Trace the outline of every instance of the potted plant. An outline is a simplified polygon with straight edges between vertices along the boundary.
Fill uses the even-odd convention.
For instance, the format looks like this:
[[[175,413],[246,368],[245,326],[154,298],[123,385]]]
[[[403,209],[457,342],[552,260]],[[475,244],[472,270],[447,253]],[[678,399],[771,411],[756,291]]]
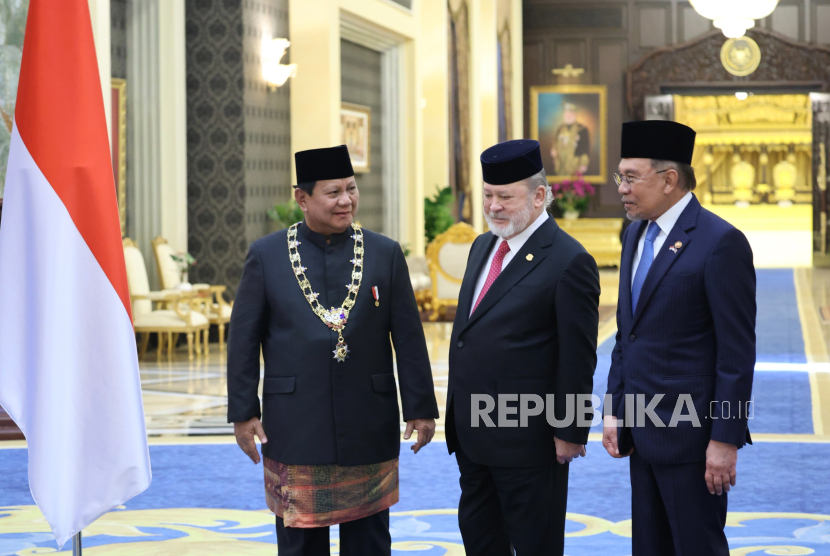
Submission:
[[[566,220],[577,220],[580,216],[588,207],[590,197],[594,195],[596,191],[593,185],[584,180],[581,174],[577,174],[576,179],[572,180],[565,180],[560,183],[554,183],[551,187],[555,197],[555,202],[557,206],[562,212]]]
[[[276,204],[266,212],[271,221],[272,223],[271,231],[273,232],[290,227],[292,225],[304,219],[304,213],[292,196],[287,202],[280,204]]]
[[[444,232],[455,223],[455,217],[453,216],[452,207],[454,200],[451,187],[447,186],[437,192],[433,198],[426,198],[424,206],[425,220],[425,234],[427,243],[432,242],[437,235]]]
[[[190,268],[196,264],[196,259],[186,252],[169,255],[179,265],[180,271],[180,284],[175,288],[185,291],[190,291],[192,288],[191,284],[187,281]]]

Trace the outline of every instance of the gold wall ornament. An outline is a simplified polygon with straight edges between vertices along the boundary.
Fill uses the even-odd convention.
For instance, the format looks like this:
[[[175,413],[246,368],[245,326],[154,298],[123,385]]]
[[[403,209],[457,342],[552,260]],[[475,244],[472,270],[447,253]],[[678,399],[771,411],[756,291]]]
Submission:
[[[581,68],[574,68],[572,64],[568,63],[562,68],[555,68],[550,72],[554,75],[564,77],[577,77],[585,73],[585,69]]]
[[[313,291],[309,281],[305,275],[307,268],[302,266],[298,246],[302,243],[298,240],[297,231],[300,223],[295,223],[288,229],[287,240],[289,256],[295,276],[304,296],[314,312],[322,322],[338,334],[338,342],[334,351],[334,359],[340,362],[344,362],[350,352],[343,336],[343,331],[348,320],[349,312],[354,306],[362,280],[363,258],[364,251],[363,244],[363,234],[360,226],[352,223],[354,246],[354,258],[350,261],[353,265],[352,278],[351,284],[347,284],[348,294],[340,307],[333,307],[327,310],[317,301],[319,294]]]
[[[697,131],[696,144],[701,147],[717,145],[810,145],[812,141],[812,110],[809,96],[804,94],[783,94],[779,95],[754,95],[742,101],[731,95],[693,96],[673,95],[675,121],[689,126]]]
[[[557,219],[556,221],[563,230],[576,239],[595,260],[598,267],[611,267],[619,265],[622,249],[620,238],[623,223],[621,218],[581,218],[574,220]]]
[[[126,93],[127,87],[125,79],[117,78],[111,78],[111,90],[112,100],[116,100],[117,94],[117,106],[113,102],[112,111],[112,139],[114,162],[114,174],[116,188],[117,200],[122,237],[126,236],[126,227],[127,183],[126,176],[127,166],[126,162],[127,146],[127,112]]]
[[[731,170],[730,175],[733,188],[733,195],[737,203],[748,204],[753,200],[753,187],[755,184],[756,171],[753,165],[741,159],[740,154],[735,153],[732,160],[733,164]]]
[[[724,44],[721,50],[721,61],[724,68],[731,74],[737,76],[747,76],[753,73],[759,66],[761,59],[761,53],[760,48],[754,40],[746,36],[742,36],[744,37],[728,39]]]
[[[779,162],[774,166],[772,171],[775,190],[775,198],[779,203],[786,202],[792,203],[795,198],[796,192],[795,190],[798,176],[798,169],[796,165],[796,155],[790,152],[787,157]]]

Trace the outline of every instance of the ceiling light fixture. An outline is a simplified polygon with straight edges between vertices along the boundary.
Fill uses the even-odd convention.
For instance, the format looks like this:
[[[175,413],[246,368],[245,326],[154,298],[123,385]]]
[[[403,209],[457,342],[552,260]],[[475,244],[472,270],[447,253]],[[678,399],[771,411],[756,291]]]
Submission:
[[[714,21],[714,26],[722,31],[727,38],[738,38],[744,35],[746,30],[755,26],[755,21],[769,16],[777,6],[779,0],[689,0],[692,6],[701,16]]]

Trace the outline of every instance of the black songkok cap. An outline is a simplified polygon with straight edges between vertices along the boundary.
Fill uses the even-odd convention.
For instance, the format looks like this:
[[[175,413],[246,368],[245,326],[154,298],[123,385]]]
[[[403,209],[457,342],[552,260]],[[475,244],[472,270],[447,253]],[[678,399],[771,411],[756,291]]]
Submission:
[[[346,144],[335,147],[306,150],[295,153],[295,164],[298,184],[313,183],[317,181],[347,178],[355,176]]]
[[[521,139],[508,141],[492,146],[483,152],[480,158],[484,183],[492,185],[505,185],[521,181],[534,175],[543,169],[539,142],[531,139]]]
[[[622,127],[621,158],[641,158],[676,162],[691,165],[696,133],[692,128],[673,121],[650,120],[648,121],[636,121],[624,123]]]

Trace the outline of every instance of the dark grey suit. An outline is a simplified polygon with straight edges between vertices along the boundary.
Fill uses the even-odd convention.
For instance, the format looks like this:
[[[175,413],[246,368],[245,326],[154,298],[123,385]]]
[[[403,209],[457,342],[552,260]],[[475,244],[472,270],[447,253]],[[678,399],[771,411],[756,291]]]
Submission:
[[[591,394],[595,367],[600,286],[597,268],[593,258],[551,218],[535,231],[494,282],[473,314],[469,315],[476,283],[498,238],[488,231],[473,243],[461,290],[451,343],[446,433],[449,453],[456,452],[461,474],[462,497],[459,507],[459,522],[468,556],[497,556],[508,553],[511,541],[519,554],[562,554],[567,493],[568,465],[557,464],[554,437],[578,444],[586,444],[590,427],[571,425],[555,429],[548,425],[544,415],[530,418],[527,427],[505,428],[471,427],[471,394],[487,394],[497,399],[498,394],[553,394],[563,402],[566,394]],[[565,417],[565,403],[556,403],[556,417]]]

